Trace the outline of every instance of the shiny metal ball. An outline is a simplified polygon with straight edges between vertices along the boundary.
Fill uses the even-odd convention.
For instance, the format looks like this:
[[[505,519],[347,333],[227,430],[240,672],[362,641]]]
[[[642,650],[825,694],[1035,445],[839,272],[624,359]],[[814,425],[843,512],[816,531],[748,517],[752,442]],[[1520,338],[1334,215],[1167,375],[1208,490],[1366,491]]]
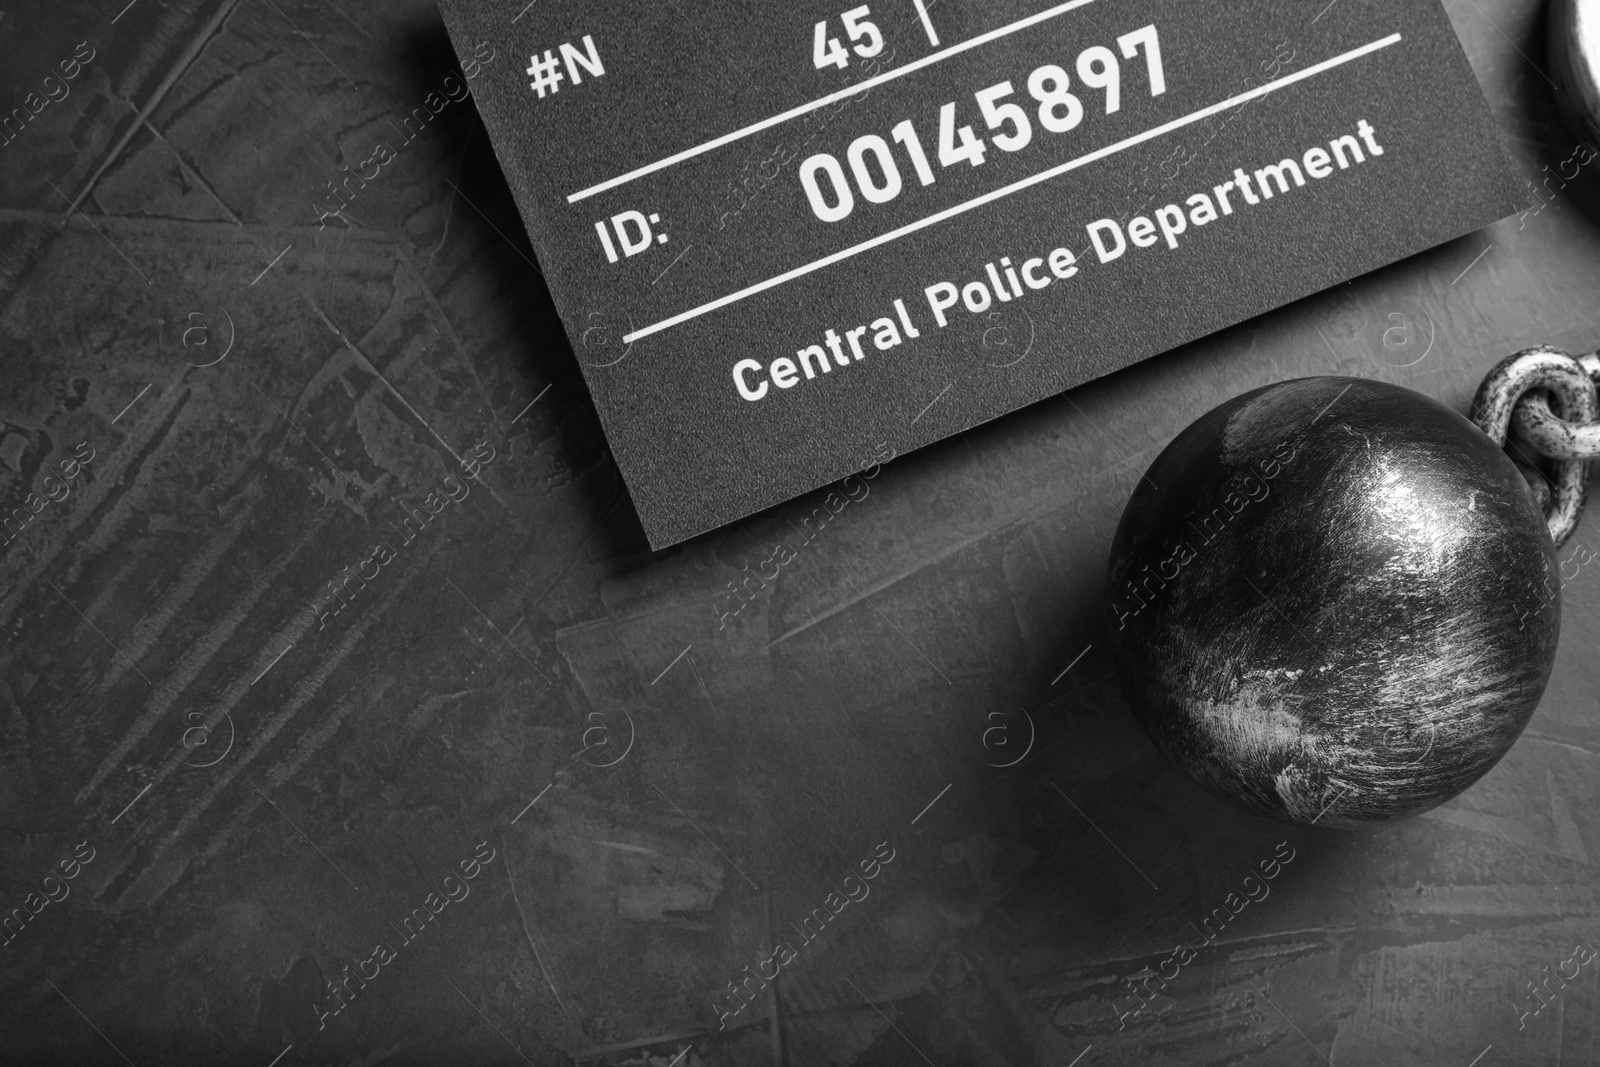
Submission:
[[[1365,378],[1319,377],[1283,382],[1239,396],[1204,415],[1174,439],[1142,477],[1120,522],[1111,553],[1107,610],[1114,654],[1128,700],[1155,745],[1210,791],[1259,813],[1322,826],[1346,826],[1418,813],[1454,797],[1487,772],[1516,740],[1537,706],[1552,669],[1559,634],[1560,586],[1554,548],[1530,489],[1508,456],[1462,415],[1415,391]]]
[[[1560,91],[1555,94],[1555,99],[1573,134],[1579,138],[1580,144],[1592,144],[1600,135],[1600,8],[1590,0],[1552,0],[1547,17],[1547,50]]]

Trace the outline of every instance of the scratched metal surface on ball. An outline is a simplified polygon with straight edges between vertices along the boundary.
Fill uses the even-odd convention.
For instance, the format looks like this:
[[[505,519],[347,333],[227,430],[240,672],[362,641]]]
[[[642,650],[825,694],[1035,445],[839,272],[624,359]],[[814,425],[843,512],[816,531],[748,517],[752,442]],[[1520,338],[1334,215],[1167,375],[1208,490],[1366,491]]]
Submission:
[[[1413,814],[1452,798],[1488,771],[1513,743],[1533,713],[1554,662],[1560,620],[1557,562],[1533,495],[1511,460],[1462,416],[1419,394],[1386,383],[1324,376],[1268,386],[1218,407],[1181,433],[1146,472],[1117,531],[1109,575],[1111,634],[1127,694],[1152,740],[1207,788],[1264,814],[1336,826]]]

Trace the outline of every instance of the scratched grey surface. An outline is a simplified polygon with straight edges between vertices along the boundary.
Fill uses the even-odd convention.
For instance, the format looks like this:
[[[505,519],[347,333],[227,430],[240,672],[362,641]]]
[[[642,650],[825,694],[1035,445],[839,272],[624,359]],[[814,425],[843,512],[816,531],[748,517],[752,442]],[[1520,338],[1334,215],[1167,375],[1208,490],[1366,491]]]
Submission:
[[[823,491],[658,555],[648,553],[471,102],[451,103],[324,227],[313,198],[456,66],[430,3],[341,4],[116,2],[10,5],[0,20],[0,106],[16,107],[84,40],[96,54],[0,155],[0,503],[33,514],[0,549],[0,907],[24,909],[0,952],[0,1059],[25,1064],[813,1064],[1573,1064],[1595,1060],[1598,962],[1586,962],[1600,826],[1595,705],[1600,567],[1566,549],[1562,650],[1545,701],[1505,762],[1461,797],[1416,820],[1351,833],[1287,827],[1237,813],[1161,762],[1128,715],[1105,656],[1099,600],[1113,526],[1140,470],[1179,429],[1228,396],[1282,378],[1335,371],[1409,384],[1462,410],[1481,375],[1506,352],[1541,341],[1579,351],[1600,347],[1600,186],[1553,113],[1538,5],[1520,0],[1449,0],[1447,6],[1529,189],[1524,216],[882,467],[735,615],[728,592],[829,499]],[[1187,938],[1198,949],[1142,1010],[1133,988]],[[781,941],[792,953],[749,1005],[729,994]],[[347,566],[372,577],[335,616],[325,586]],[[1232,911],[1246,875],[1282,856],[1268,894]],[[412,504],[434,511],[408,543],[400,529]]]

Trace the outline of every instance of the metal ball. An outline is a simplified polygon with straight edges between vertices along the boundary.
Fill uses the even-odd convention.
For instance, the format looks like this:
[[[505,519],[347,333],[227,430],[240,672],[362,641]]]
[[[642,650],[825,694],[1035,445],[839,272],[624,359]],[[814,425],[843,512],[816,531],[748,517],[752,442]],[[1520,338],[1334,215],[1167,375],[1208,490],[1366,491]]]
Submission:
[[[1590,0],[1552,0],[1548,18],[1548,51],[1560,90],[1556,94],[1556,100],[1571,130],[1582,142],[1593,143],[1600,135],[1600,9]]]
[[[1514,743],[1535,709],[1551,672],[1559,634],[1559,582],[1554,548],[1528,485],[1506,454],[1465,418],[1429,397],[1392,384],[1356,378],[1320,377],[1278,383],[1237,397],[1196,420],[1163,451],[1138,484],[1117,531],[1110,559],[1108,611],[1114,655],[1127,697],[1154,744],[1210,791],[1258,813],[1324,826],[1348,826],[1418,813],[1452,798],[1487,772]]]

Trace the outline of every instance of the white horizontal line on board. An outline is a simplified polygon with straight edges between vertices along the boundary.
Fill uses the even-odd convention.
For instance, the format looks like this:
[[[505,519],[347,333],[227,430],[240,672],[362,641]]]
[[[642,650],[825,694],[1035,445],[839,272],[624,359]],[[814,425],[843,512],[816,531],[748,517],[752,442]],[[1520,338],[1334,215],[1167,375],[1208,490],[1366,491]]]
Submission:
[[[864,92],[877,85],[902,77],[963,52],[1009,35],[1093,2],[1093,0],[1072,0],[945,49],[865,81],[798,106],[569,195],[566,201],[571,204],[744,138],[852,95]]]

